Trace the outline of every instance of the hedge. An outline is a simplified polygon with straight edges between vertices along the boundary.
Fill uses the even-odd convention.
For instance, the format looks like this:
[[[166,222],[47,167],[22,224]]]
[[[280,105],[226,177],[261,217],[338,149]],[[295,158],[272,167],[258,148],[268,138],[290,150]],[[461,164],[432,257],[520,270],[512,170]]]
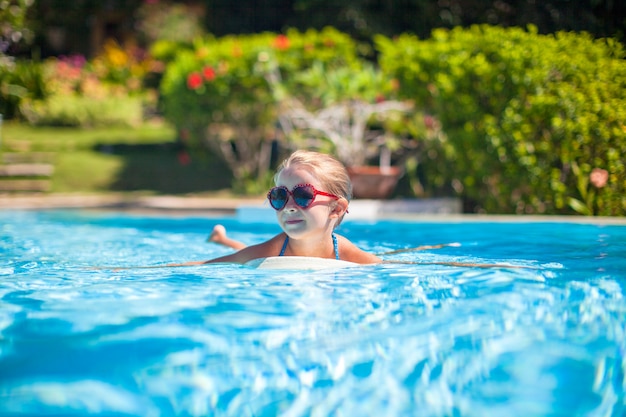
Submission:
[[[586,33],[558,33],[551,35],[538,34],[535,28],[506,28],[483,25],[449,30],[436,30],[425,41],[407,33],[393,39],[377,36],[375,41],[383,71],[399,80],[401,94],[416,101],[440,120],[448,138],[438,153],[432,151],[432,158],[424,162],[428,180],[441,186],[448,185],[471,204],[471,210],[476,212],[569,214],[574,213],[623,216],[626,212],[626,66],[622,44],[612,39],[594,39]]]

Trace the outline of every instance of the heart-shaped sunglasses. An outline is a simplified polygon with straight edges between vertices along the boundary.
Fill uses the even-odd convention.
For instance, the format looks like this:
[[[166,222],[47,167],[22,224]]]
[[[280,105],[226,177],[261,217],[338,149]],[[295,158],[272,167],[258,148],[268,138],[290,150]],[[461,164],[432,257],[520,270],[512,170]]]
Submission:
[[[314,201],[317,195],[327,196],[338,200],[341,197],[332,194],[317,190],[310,184],[297,184],[290,192],[287,187],[283,186],[274,187],[268,192],[267,197],[272,207],[276,210],[282,210],[288,202],[289,196],[292,197],[296,205],[304,209],[308,208]]]

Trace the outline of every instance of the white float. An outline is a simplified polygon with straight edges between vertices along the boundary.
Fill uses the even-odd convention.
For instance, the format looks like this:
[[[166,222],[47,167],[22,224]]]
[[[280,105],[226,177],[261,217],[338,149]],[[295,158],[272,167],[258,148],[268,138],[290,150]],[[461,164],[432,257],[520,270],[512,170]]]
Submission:
[[[279,269],[302,270],[339,269],[349,267],[359,266],[359,264],[347,261],[332,259],[314,257],[294,256],[278,256],[274,257],[270,257],[255,259],[247,262],[246,265],[259,269]]]

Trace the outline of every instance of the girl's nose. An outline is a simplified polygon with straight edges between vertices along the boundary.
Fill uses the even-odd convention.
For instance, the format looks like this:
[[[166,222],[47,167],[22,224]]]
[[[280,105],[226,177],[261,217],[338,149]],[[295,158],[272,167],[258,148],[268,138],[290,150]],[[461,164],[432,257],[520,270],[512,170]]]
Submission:
[[[296,205],[292,197],[290,197],[287,202],[284,208],[285,211],[293,212],[296,211]]]

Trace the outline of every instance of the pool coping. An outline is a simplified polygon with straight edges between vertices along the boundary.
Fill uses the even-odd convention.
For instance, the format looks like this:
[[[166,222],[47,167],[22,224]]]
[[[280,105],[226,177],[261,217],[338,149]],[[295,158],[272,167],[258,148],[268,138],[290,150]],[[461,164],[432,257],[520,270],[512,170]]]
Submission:
[[[252,220],[275,221],[274,213],[265,202],[265,196],[243,198],[192,196],[177,196],[165,195],[159,196],[99,195],[58,194],[38,195],[8,195],[0,195],[0,210],[36,210],[73,209],[126,212],[149,215],[195,216],[236,216],[244,219],[252,213]],[[390,220],[457,223],[462,222],[554,222],[611,225],[626,225],[626,217],[602,217],[551,215],[525,215],[462,214],[458,199],[435,199],[375,200],[352,200],[350,213],[346,219],[359,221]]]

